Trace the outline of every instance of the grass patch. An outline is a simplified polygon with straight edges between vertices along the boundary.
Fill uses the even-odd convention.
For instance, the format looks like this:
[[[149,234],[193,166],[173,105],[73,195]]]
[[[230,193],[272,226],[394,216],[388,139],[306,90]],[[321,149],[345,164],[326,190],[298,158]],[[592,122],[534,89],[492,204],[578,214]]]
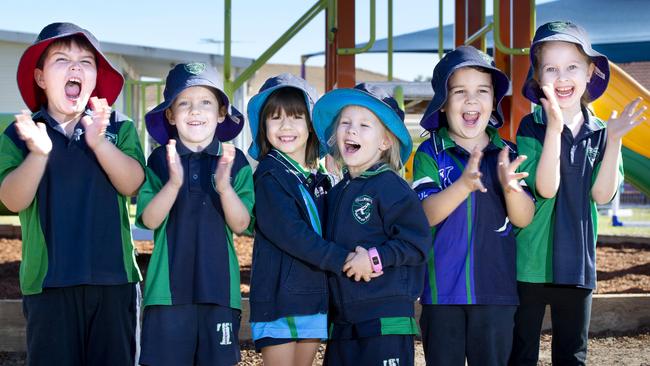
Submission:
[[[611,225],[612,221],[610,217],[605,214],[599,214],[599,220],[598,233],[604,235],[627,236],[650,237],[650,207],[644,207],[640,208],[631,208],[632,212],[631,216],[618,217],[623,222],[624,226],[620,227],[615,227]],[[635,223],[640,223],[649,226],[634,226]]]

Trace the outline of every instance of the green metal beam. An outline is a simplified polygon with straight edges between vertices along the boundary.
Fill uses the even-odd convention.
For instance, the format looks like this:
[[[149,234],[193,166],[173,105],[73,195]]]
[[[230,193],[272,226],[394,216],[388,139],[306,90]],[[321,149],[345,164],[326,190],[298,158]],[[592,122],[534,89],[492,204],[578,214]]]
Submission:
[[[317,14],[328,6],[329,0],[319,0],[282,35],[257,59],[250,65],[232,82],[230,82],[230,66],[231,62],[230,47],[231,40],[230,37],[230,30],[225,31],[225,50],[229,50],[227,54],[224,52],[225,61],[224,64],[224,88],[227,95],[232,98],[234,92],[260,68],[282,47],[314,18]],[[230,0],[226,0],[227,9],[226,10],[226,17],[230,18]],[[230,20],[228,19],[225,22],[227,28],[230,28]]]
[[[482,44],[484,49],[485,42],[484,38],[487,33],[493,29],[493,23],[490,23],[485,25],[475,33],[471,36],[465,40],[464,44],[469,45],[480,39],[482,40]],[[485,51],[485,49],[482,50]]]
[[[375,10],[376,0],[370,0],[370,37],[367,43],[363,47],[347,48],[340,48],[336,51],[338,55],[351,55],[363,53],[367,51],[374,45],[375,39],[375,26],[376,14]],[[345,0],[350,1],[352,0]]]

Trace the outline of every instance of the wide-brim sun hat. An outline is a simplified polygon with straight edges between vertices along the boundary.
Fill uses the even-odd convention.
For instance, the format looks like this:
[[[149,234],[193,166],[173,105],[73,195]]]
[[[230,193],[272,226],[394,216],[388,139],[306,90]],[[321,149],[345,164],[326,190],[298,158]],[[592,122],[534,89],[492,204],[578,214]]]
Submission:
[[[255,160],[259,160],[260,148],[257,137],[258,137],[260,123],[264,123],[261,119],[261,115],[267,100],[271,94],[277,90],[284,88],[294,88],[300,90],[303,94],[305,99],[305,103],[309,114],[312,115],[313,108],[318,98],[318,94],[314,88],[303,79],[287,72],[277,76],[267,79],[260,89],[258,93],[249,100],[247,108],[247,114],[252,138],[252,142],[248,150],[248,154]],[[322,157],[327,154],[327,148],[324,144],[319,144],[319,156]]]
[[[593,49],[586,31],[581,27],[573,23],[566,21],[553,21],[540,26],[537,30],[530,48],[530,59],[531,65],[525,82],[522,88],[523,95],[532,102],[539,105],[540,99],[545,97],[540,85],[535,79],[534,61],[535,49],[545,42],[556,41],[560,41],[572,43],[580,46],[585,53],[589,56],[595,67],[590,80],[587,83],[586,89],[589,97],[588,101],[590,102],[595,100],[603,94],[607,88],[610,76],[609,63],[607,57]]]
[[[78,35],[84,37],[92,45],[96,59],[97,71],[96,85],[91,95],[100,98],[105,98],[109,105],[113,105],[121,92],[124,84],[124,79],[121,73],[112,65],[101,51],[99,42],[89,31],[71,23],[52,23],[43,28],[33,43],[24,52],[19,62],[17,72],[17,80],[18,88],[25,103],[32,112],[39,110],[42,106],[47,104],[47,99],[45,93],[37,84],[34,77],[34,71],[37,67],[37,63],[48,46],[58,39]]]
[[[348,106],[360,106],[368,109],[373,112],[389,131],[397,137],[400,145],[400,158],[404,165],[408,160],[412,151],[412,140],[404,122],[404,113],[399,107],[396,100],[381,87],[363,83],[351,88],[344,88],[331,91],[320,98],[314,107],[313,115],[314,127],[321,144],[333,148],[335,148],[327,143],[335,132],[334,128],[338,117],[342,109]]]
[[[420,123],[423,128],[428,131],[434,131],[440,128],[448,125],[446,114],[440,111],[444,106],[447,100],[448,94],[448,82],[454,72],[463,67],[480,67],[490,72],[493,86],[496,105],[490,116],[489,124],[497,129],[503,125],[503,114],[501,110],[501,102],[503,98],[508,92],[510,83],[507,75],[496,67],[492,57],[481,51],[471,46],[461,46],[443,56],[434,69],[431,84],[434,91],[434,95],[427,108]]]
[[[223,142],[234,139],[243,129],[244,117],[238,110],[231,105],[227,96],[222,90],[219,75],[215,69],[204,63],[195,63],[177,64],[168,74],[163,95],[165,100],[145,115],[146,129],[155,141],[162,145],[166,145],[170,138],[177,136],[176,127],[170,124],[166,116],[165,110],[169,108],[178,95],[184,90],[190,87],[197,86],[209,87],[216,92],[220,100],[221,106],[226,107],[226,114],[222,122],[218,123],[216,130],[216,137]]]

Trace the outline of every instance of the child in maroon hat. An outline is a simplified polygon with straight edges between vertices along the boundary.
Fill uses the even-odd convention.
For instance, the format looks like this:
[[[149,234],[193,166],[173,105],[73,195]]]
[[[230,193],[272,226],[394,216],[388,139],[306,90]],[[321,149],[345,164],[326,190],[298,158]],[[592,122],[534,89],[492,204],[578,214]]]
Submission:
[[[531,174],[524,179],[536,198],[535,215],[531,224],[517,235],[517,275],[520,304],[515,317],[514,341],[510,365],[537,365],[541,327],[547,303],[551,309],[553,327],[552,358],[553,364],[568,365],[584,365],[586,361],[592,294],[596,286],[595,248],[597,235],[597,204],[607,204],[614,196],[623,178],[621,155],[622,137],[645,119],[642,115],[646,107],[639,108],[640,97],[629,103],[618,118],[614,113],[606,123],[588,110],[588,104],[605,93],[609,79],[609,67],[607,58],[594,50],[584,29],[570,22],[556,21],[544,24],[537,29],[530,49],[531,67],[522,91],[525,97],[536,105],[532,113],[524,117],[517,132],[517,144],[520,152],[529,157],[520,167]]]
[[[23,246],[20,280],[27,326],[27,352],[29,365],[134,365],[136,348],[137,294],[136,284],[141,278],[135,259],[128,214],[127,198],[138,190],[144,179],[144,158],[133,122],[110,108],[123,88],[123,78],[100,51],[99,43],[91,33],[71,23],[54,23],[45,27],[20,60],[17,77],[19,90],[30,111],[22,111],[0,137],[0,199],[11,210],[19,213],[22,228]]]

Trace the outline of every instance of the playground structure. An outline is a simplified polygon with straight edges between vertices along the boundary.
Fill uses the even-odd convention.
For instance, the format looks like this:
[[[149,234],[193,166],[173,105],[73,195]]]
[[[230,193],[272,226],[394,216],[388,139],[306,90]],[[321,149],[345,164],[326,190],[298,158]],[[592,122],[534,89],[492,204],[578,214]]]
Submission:
[[[358,0],[369,2],[370,35],[368,41],[359,45],[355,44],[355,1],[318,0],[263,53],[235,77],[232,70],[236,58],[232,56],[232,0],[224,0],[224,57],[223,70],[225,91],[232,98],[250,77],[295,35],[320,14],[325,14],[325,70],[326,90],[355,86],[355,55],[366,52],[385,52],[387,56],[387,82],[396,98],[403,103],[406,90],[412,89],[411,85],[404,83],[393,83],[393,53],[398,52],[435,52],[441,57],[445,52],[458,45],[469,44],[492,54],[498,67],[510,76],[512,88],[502,104],[506,123],[499,131],[505,139],[514,140],[520,119],[530,112],[530,103],[520,92],[529,67],[528,47],[534,32],[538,8],[543,9],[554,3],[547,3],[536,6],[534,0],[511,1],[507,0],[454,0],[455,17],[453,25],[444,26],[442,19],[444,0],[438,0],[438,27],[435,32],[427,33],[423,48],[422,42],[413,46],[406,39],[409,35],[393,36],[393,0],[387,0],[388,14],[387,39],[377,41],[375,16],[376,0]],[[650,125],[645,123],[630,132],[624,139],[623,157],[627,180],[646,194],[650,194],[650,146],[644,143],[650,136]],[[613,63],[611,79],[607,92],[591,105],[598,116],[606,120],[612,110],[621,111],[626,103],[637,96],[643,96],[646,106],[650,100],[649,91]],[[155,93],[155,102],[160,102],[164,82],[155,81],[127,80],[124,90],[124,112],[141,122],[146,109],[145,93]],[[581,0],[569,1],[561,0],[556,2],[562,8],[574,8],[587,9],[605,6],[606,0],[585,1]],[[650,37],[629,43],[629,47],[633,47],[647,58],[650,41]],[[148,137],[143,123],[139,123],[141,141],[148,152]],[[13,115],[0,115],[0,130],[12,121]],[[486,1],[492,1],[494,15],[486,16]],[[625,1],[631,8],[643,6],[640,0]],[[420,83],[419,90],[426,89],[433,96],[429,83]],[[621,45],[604,45],[610,47],[602,51],[606,53]],[[549,15],[540,11],[540,16],[547,22]],[[560,17],[564,16],[556,11],[550,17]],[[303,66],[307,60],[311,55],[305,55],[302,60]],[[625,5],[619,3],[610,6],[620,8]],[[407,165],[407,176],[411,169]],[[646,112],[646,118],[650,117],[650,113]],[[585,7],[588,2],[591,7]]]

